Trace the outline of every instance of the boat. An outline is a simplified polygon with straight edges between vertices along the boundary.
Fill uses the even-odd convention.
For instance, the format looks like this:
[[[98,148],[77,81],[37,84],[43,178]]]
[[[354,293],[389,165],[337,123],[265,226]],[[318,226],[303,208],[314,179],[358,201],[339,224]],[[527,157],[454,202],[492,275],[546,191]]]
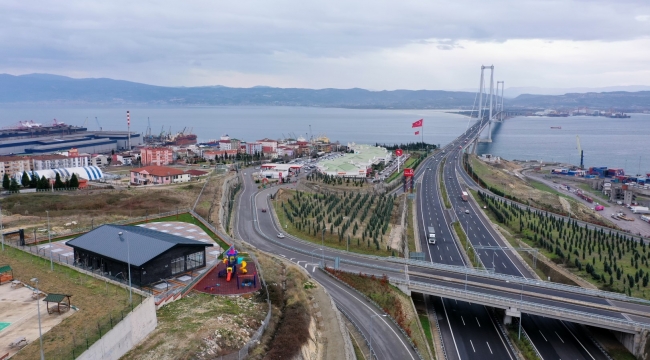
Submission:
[[[551,129],[562,129],[562,127],[560,126],[551,126]]]
[[[196,144],[197,142],[197,135],[193,134],[186,134],[180,133],[170,139],[166,144],[169,145],[173,145],[180,146]]]

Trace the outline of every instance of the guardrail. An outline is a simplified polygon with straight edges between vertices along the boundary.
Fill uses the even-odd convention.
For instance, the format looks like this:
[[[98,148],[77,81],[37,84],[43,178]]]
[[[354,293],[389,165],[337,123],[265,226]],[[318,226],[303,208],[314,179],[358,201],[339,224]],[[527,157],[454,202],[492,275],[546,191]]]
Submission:
[[[496,295],[485,294],[469,290],[463,290],[445,286],[413,281],[406,281],[402,279],[392,278],[388,278],[392,283],[405,285],[411,290],[442,297],[448,297],[469,302],[506,309],[511,308],[515,308],[522,312],[548,317],[553,317],[585,324],[609,328],[625,332],[638,332],[644,329],[650,329],[650,324],[642,323],[625,319],[621,319],[603,315],[593,314],[581,311],[560,308],[556,306],[552,306],[526,301],[518,300]]]
[[[351,316],[346,313],[341,306],[337,305],[336,304],[337,309],[346,317],[363,337],[366,344],[370,350],[370,356],[372,360],[373,356],[376,360],[378,358],[377,357],[370,345],[369,341],[363,333],[361,329],[356,323]]]

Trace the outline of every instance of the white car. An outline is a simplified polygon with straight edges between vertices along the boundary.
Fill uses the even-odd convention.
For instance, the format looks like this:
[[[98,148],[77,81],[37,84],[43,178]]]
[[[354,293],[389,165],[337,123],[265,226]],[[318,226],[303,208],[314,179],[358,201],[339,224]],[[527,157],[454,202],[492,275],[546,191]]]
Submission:
[[[277,237],[283,239],[281,238],[285,238],[285,235],[281,233],[279,233],[278,232]]]

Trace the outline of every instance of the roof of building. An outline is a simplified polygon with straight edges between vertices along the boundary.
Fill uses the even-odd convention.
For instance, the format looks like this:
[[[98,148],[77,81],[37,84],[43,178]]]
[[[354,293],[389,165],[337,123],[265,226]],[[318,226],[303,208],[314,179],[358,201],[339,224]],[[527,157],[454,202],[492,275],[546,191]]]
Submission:
[[[270,139],[268,138],[263,138],[265,139],[257,140],[257,142],[273,142],[277,143],[277,140]]]
[[[22,156],[0,156],[0,162],[4,162],[23,161],[29,161],[30,159],[30,157]]]
[[[136,173],[146,172],[151,175],[158,176],[165,176],[180,175],[184,173],[182,170],[174,168],[162,166],[157,166],[153,165],[151,166],[147,166],[131,170],[131,172],[138,172]]]
[[[388,152],[385,148],[366,145],[354,145],[355,154],[345,154],[341,157],[331,159],[322,161],[318,166],[321,171],[330,172],[350,172],[357,169],[360,173],[363,169],[364,173],[366,168],[379,159],[383,159],[389,156]]]
[[[68,157],[63,155],[57,154],[51,154],[47,155],[43,155],[33,156],[32,159],[37,160],[52,160],[67,159]]]
[[[136,226],[108,225],[103,225],[87,233],[67,242],[68,246],[85,250],[126,263],[128,261],[135,266],[141,266],[168,250],[178,245],[203,247],[214,246],[211,244],[202,242],[171,234]],[[129,248],[129,260],[127,257],[127,240]],[[118,236],[121,231],[123,233],[122,237]]]
[[[191,169],[184,172],[193,176],[201,176],[207,174],[207,173],[208,172],[199,170]]]

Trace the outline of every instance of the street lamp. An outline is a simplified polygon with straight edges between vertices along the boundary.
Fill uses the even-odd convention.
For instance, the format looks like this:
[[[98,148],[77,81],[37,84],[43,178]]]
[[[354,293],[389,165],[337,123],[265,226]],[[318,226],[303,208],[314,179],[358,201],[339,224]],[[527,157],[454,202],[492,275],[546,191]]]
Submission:
[[[37,304],[38,320],[39,330],[40,352],[40,360],[44,360],[43,344],[42,339],[41,323],[40,312],[40,305],[39,303],[40,299],[38,287],[38,278],[33,278],[29,281],[34,282],[37,296]]]
[[[127,237],[126,241],[127,249],[127,264],[128,268],[129,288],[129,303],[132,303],[132,286],[131,279],[130,258],[130,253],[128,237]],[[118,235],[121,241],[125,241],[124,240],[123,236],[122,238],[123,232],[119,232]]]
[[[322,247],[324,247],[324,234],[326,230],[325,226],[322,231]]]
[[[320,251],[322,252],[323,260],[322,259],[323,263],[323,268],[324,266],[324,253],[323,249],[314,249],[314,250],[310,252],[312,260],[312,264],[313,262],[314,254],[316,251]]]
[[[50,259],[51,271],[53,271],[52,251],[51,240],[50,226],[49,217],[49,212],[50,211],[46,210],[47,217],[48,235],[49,251]]]
[[[386,317],[388,315],[384,314],[372,314],[370,318],[370,342],[369,346],[370,350],[370,357],[372,360],[372,355],[374,352],[373,348],[372,347],[372,340],[374,333],[374,325],[373,327],[374,322],[373,321],[374,317],[378,317],[378,316],[382,317]]]

